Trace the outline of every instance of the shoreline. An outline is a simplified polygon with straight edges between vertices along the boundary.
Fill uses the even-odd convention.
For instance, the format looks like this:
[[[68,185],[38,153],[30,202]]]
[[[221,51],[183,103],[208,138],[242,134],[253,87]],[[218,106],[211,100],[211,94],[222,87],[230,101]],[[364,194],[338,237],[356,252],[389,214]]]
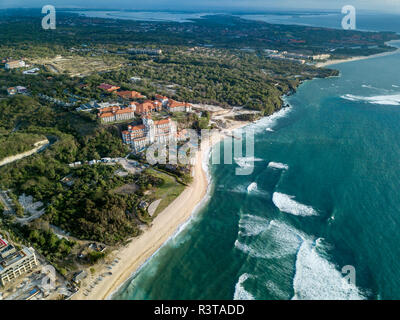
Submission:
[[[382,57],[398,53],[400,53],[400,48],[397,48],[396,50],[388,52],[380,53],[368,56],[357,56],[345,59],[327,60],[329,61],[324,62],[320,62],[315,65],[318,68],[322,68],[327,66],[345,63],[350,62],[359,61],[373,58]]]
[[[202,206],[207,198],[211,184],[211,180],[208,169],[208,161],[212,147],[224,139],[227,134],[231,134],[235,130],[250,124],[252,122],[244,121],[242,122],[236,121],[231,126],[215,134],[208,140],[202,141],[200,150],[197,151],[195,158],[193,181],[180,195],[161,212],[157,216],[154,220],[150,228],[146,230],[138,237],[132,239],[130,243],[116,250],[111,253],[112,259],[119,258],[119,263],[114,266],[112,270],[112,275],[105,277],[85,296],[83,293],[90,283],[92,282],[102,274],[111,271],[106,269],[106,265],[102,265],[95,273],[89,281],[89,276],[86,280],[87,285],[82,287],[72,298],[74,300],[100,300],[111,299],[112,295],[116,292],[166,243],[172,237],[181,231],[186,224],[190,221],[193,216]]]

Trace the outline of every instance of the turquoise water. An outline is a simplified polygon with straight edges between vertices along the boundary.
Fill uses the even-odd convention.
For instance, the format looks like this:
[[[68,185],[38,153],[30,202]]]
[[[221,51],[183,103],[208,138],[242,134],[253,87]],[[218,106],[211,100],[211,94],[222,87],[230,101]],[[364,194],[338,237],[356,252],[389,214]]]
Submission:
[[[400,75],[400,54],[334,66],[342,72],[340,77],[314,80],[304,83],[295,94],[288,99],[291,107],[274,120],[265,119],[246,128],[255,131],[255,170],[250,176],[235,176],[236,165],[215,165],[211,167],[213,183],[210,201],[175,238],[170,241],[131,279],[114,295],[114,299],[306,299],[400,299],[400,235],[398,231],[400,223]],[[353,266],[356,273],[356,284],[348,285],[342,279],[347,274],[340,271],[347,265]],[[287,165],[280,169],[268,167],[271,161]],[[247,187],[255,182],[258,187],[248,193]]]

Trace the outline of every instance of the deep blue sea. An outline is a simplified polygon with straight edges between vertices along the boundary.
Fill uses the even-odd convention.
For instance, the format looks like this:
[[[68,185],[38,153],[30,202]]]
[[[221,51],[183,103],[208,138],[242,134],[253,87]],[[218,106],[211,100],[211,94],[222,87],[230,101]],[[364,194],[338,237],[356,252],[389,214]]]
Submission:
[[[288,98],[289,108],[249,126],[244,130],[255,130],[254,172],[247,176],[235,176],[235,169],[246,164],[246,159],[234,159],[234,165],[211,165],[212,186],[208,202],[179,233],[169,241],[114,295],[113,299],[400,299],[400,191],[400,53],[387,56],[332,66],[341,72],[339,77],[308,81],[301,85],[297,93]],[[348,269],[355,272],[355,284],[345,281]]]

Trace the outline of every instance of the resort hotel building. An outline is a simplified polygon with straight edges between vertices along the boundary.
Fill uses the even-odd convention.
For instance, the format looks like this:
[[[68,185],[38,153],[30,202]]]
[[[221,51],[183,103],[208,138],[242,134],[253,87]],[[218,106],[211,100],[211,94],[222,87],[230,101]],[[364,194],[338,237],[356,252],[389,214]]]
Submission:
[[[24,248],[18,251],[13,245],[6,243],[8,242],[0,237],[0,285],[3,286],[20,276],[30,271],[35,268],[38,264],[36,257],[35,252],[33,248]]]
[[[130,144],[133,150],[138,151],[143,148],[150,144],[155,143],[167,143],[171,140],[176,139],[177,133],[176,124],[169,118],[156,121],[153,121],[150,115],[144,115],[142,119],[143,124],[134,126],[130,125],[128,126],[128,130],[122,132],[123,143]]]

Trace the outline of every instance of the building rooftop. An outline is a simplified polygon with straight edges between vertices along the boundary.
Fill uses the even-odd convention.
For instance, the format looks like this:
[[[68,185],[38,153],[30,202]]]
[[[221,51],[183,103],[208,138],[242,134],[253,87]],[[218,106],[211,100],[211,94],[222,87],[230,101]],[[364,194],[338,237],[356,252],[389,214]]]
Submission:
[[[15,247],[13,245],[9,245],[5,248],[6,249],[2,251],[0,259],[0,271],[12,266],[18,262],[22,259],[33,254],[34,253],[33,249],[29,248],[24,248],[20,251],[16,251]]]
[[[119,87],[112,85],[104,83],[100,84],[98,87],[98,88],[108,91],[112,91],[117,90],[121,87]]]
[[[0,239],[0,252],[1,252],[3,248],[7,247],[8,245],[7,241],[1,238]]]

